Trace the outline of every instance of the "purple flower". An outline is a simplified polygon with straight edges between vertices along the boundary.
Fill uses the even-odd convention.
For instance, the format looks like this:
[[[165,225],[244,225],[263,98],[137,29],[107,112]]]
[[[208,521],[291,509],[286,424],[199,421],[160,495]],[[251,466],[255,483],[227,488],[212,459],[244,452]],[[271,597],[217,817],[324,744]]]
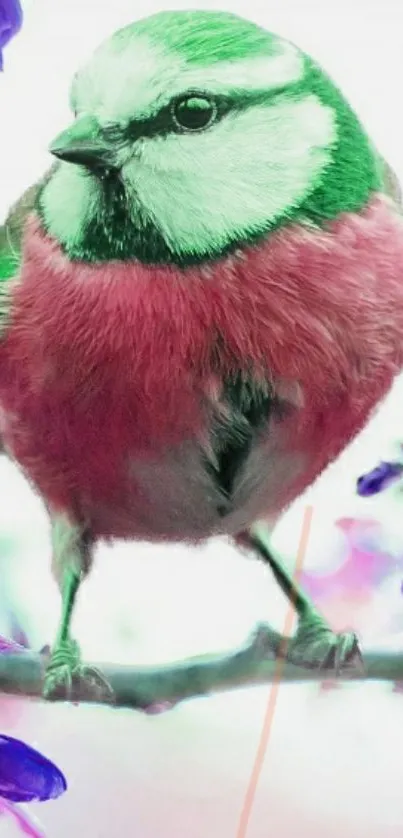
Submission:
[[[3,63],[2,48],[7,45],[10,40],[17,34],[21,27],[23,18],[21,6],[19,0],[0,0],[0,72],[3,68]]]
[[[16,641],[8,639],[1,635],[0,636],[0,654],[14,654],[18,652],[26,651],[26,646],[21,644]]]
[[[66,791],[67,784],[64,776],[57,766],[33,748],[19,740],[4,734],[0,736],[0,815],[10,815],[18,825],[21,833],[32,838],[45,838],[45,834],[35,817],[23,810],[20,804],[57,798]],[[11,614],[12,634],[19,640],[9,639],[0,635],[0,655],[14,654],[25,651],[30,646],[25,634],[15,618]]]
[[[357,494],[363,497],[369,497],[381,492],[391,484],[399,479],[403,472],[403,463],[399,462],[392,462],[382,461],[378,466],[366,474],[359,477],[356,484]]]
[[[0,735],[0,796],[10,801],[17,802],[23,802],[42,801],[57,798],[66,791],[67,784],[64,776],[58,767],[40,753],[20,740],[4,735]]]

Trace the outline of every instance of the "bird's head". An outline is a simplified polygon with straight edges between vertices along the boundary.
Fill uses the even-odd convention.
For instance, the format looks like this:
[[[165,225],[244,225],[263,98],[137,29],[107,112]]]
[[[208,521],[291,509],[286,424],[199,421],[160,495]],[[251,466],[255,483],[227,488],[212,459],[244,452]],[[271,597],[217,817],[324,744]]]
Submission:
[[[70,258],[95,262],[116,259],[184,265],[220,256],[260,237],[298,212],[312,223],[316,214],[331,215],[335,204],[342,202],[340,181],[325,195],[323,184],[326,174],[334,170],[337,153],[344,166],[350,165],[349,189],[354,201],[357,168],[370,157],[363,135],[349,108],[326,76],[295,46],[253,24],[227,12],[162,12],[123,28],[102,44],[73,80],[70,100],[76,121],[53,141],[50,151],[61,161],[46,183],[39,197],[38,209],[46,230],[58,240]],[[347,131],[350,145],[343,149],[339,138]]]

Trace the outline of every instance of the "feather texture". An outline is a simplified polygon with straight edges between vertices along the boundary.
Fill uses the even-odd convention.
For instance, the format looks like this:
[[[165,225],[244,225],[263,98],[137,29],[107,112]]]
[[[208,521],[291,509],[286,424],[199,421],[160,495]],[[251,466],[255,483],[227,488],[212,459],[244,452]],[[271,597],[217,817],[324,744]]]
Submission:
[[[185,269],[114,263],[99,266],[70,263],[57,245],[44,234],[35,216],[28,223],[20,279],[14,288],[11,322],[1,346],[0,365],[1,424],[7,447],[45,499],[54,507],[73,510],[92,524],[96,535],[198,540],[217,532],[234,532],[253,520],[281,509],[317,477],[363,426],[376,404],[382,399],[402,365],[403,295],[403,224],[391,201],[378,195],[362,214],[346,214],[320,231],[295,225],[271,235],[263,247],[253,247],[209,265]],[[254,402],[228,394],[228,381],[265,382],[266,393],[288,392],[289,411],[268,411],[264,435],[242,453],[242,468],[225,478],[232,494],[232,509],[224,516],[218,510],[223,492],[206,468],[208,452],[224,457],[216,438],[218,413],[228,410],[255,429]],[[222,458],[218,470],[223,481],[225,472]],[[302,393],[300,404],[290,393]]]

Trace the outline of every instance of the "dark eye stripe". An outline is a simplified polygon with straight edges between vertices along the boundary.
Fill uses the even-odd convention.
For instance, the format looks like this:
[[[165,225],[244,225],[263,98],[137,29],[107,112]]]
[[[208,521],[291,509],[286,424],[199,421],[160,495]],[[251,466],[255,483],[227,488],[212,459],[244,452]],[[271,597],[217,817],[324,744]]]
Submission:
[[[182,133],[181,128],[173,117],[173,112],[176,102],[185,97],[176,97],[158,111],[155,116],[143,120],[133,119],[124,130],[125,137],[133,141],[142,138]],[[214,102],[217,109],[217,114],[216,121],[221,118],[232,109],[231,101],[225,97],[210,97]],[[185,95],[206,95],[204,94],[195,94],[191,92]]]
[[[247,92],[243,91],[226,96],[217,94],[213,96],[208,92],[200,90],[191,90],[183,92],[164,106],[154,116],[143,119],[134,119],[123,129],[114,125],[109,126],[104,129],[104,134],[107,139],[114,141],[127,141],[134,142],[140,139],[182,133],[181,129],[172,117],[172,110],[176,102],[188,96],[206,97],[213,101],[217,110],[215,124],[232,112],[239,112],[260,104],[267,104],[275,99],[280,98],[287,92],[287,96],[294,95],[295,97],[305,92],[300,82],[293,85],[288,85],[278,89]]]

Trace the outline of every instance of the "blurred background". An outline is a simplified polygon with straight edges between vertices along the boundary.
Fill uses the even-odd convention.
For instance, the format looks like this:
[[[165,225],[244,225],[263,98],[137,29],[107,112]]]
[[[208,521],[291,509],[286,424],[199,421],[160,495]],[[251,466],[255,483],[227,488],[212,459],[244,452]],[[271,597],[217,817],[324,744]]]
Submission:
[[[241,833],[239,823],[272,688],[265,686],[187,702],[164,715],[147,717],[135,712],[89,707],[56,706],[20,699],[0,698],[0,731],[22,738],[44,752],[64,770],[69,784],[68,793],[56,802],[34,806],[50,838],[129,836],[142,838],[260,838],[295,838],[309,833],[312,838],[401,838],[403,827],[403,696],[395,684],[370,683],[323,690],[319,684],[281,686],[276,703],[274,720],[247,830]],[[94,571],[82,589],[73,628],[87,659],[131,663],[167,662],[187,655],[232,648],[243,642],[258,620],[268,619],[281,630],[287,608],[266,570],[256,562],[240,556],[223,540],[196,550],[124,544],[99,549]],[[275,543],[294,564],[306,506],[313,505],[313,521],[304,568],[306,585],[336,628],[354,627],[366,645],[403,648],[403,495],[399,484],[369,500],[355,496],[356,477],[394,453],[402,433],[403,380],[398,380],[388,399],[354,445],[283,518],[275,531]],[[153,11],[172,7],[166,0],[118,0],[104,5],[88,0],[26,0],[24,28],[4,52],[4,72],[0,77],[0,223],[10,205],[50,164],[46,145],[68,122],[67,90],[72,73],[97,43],[116,28]],[[397,0],[308,0],[200,2],[198,8],[221,8],[240,13],[293,40],[318,59],[333,76],[361,116],[381,152],[403,179],[403,152],[400,104],[403,73],[403,12]],[[13,465],[0,457],[0,633],[10,633],[10,611],[15,614],[35,649],[52,640],[59,612],[59,596],[51,578],[48,524],[42,506]],[[0,817],[0,836],[16,835],[14,824]],[[178,0],[174,8],[194,7]]]

